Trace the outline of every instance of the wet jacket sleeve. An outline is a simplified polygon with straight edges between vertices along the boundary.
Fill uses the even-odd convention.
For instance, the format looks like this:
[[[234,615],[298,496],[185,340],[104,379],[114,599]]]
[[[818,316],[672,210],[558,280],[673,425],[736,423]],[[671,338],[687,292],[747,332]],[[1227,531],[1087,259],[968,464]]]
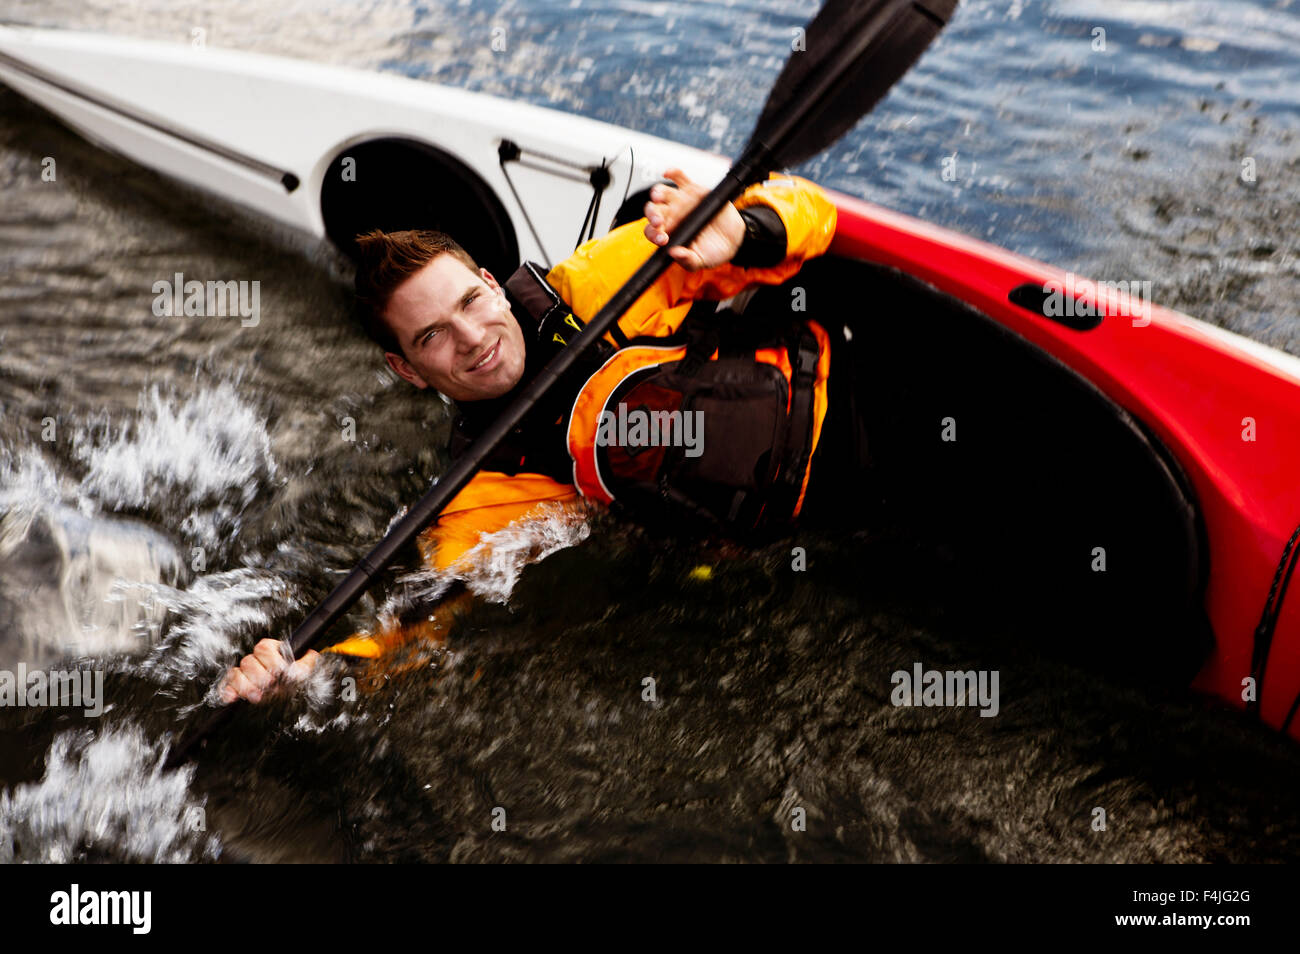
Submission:
[[[467,572],[473,568],[471,551],[480,543],[483,536],[504,529],[517,520],[543,515],[547,507],[577,508],[581,499],[572,485],[559,483],[544,475],[523,473],[513,475],[484,471],[477,474],[446,507],[435,524],[420,535],[416,542],[427,565],[440,571]],[[440,612],[416,624],[403,625],[376,623],[371,631],[358,633],[324,651],[359,658],[378,658],[415,639],[436,640],[443,638],[455,614]]]
[[[809,181],[795,176],[774,176],[765,182],[751,187],[734,203],[739,210],[762,205],[777,213],[786,231],[787,247],[784,260],[770,268],[742,268],[731,264],[690,273],[674,263],[621,320],[620,327],[627,336],[670,334],[684,318],[690,302],[701,298],[722,299],[738,293],[752,283],[779,284],[794,275],[805,260],[823,254],[834,237],[837,209],[822,189]],[[571,257],[551,270],[547,279],[584,320],[592,318],[656,248],[644,235],[644,218],[580,246]]]
[[[562,484],[544,475],[524,473],[512,475],[485,471],[477,474],[443,511],[436,524],[424,532],[417,542],[428,566],[441,570],[453,568],[479,543],[482,535],[502,530],[516,520],[537,514],[545,504],[570,505],[578,503],[579,496],[572,484]]]

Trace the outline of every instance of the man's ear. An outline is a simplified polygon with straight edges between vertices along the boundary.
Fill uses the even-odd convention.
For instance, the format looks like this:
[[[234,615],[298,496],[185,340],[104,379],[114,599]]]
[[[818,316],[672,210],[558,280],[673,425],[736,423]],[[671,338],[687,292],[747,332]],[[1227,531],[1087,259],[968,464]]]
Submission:
[[[385,352],[385,358],[390,368],[403,379],[420,390],[429,387],[428,383],[416,371],[403,356],[390,352]]]

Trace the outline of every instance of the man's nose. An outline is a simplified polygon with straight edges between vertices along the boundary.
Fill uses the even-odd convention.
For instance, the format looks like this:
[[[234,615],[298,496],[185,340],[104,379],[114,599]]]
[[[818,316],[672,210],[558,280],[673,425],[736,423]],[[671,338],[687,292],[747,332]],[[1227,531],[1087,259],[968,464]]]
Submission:
[[[452,319],[453,332],[460,352],[469,355],[482,346],[487,336],[485,327],[468,315],[460,314]]]

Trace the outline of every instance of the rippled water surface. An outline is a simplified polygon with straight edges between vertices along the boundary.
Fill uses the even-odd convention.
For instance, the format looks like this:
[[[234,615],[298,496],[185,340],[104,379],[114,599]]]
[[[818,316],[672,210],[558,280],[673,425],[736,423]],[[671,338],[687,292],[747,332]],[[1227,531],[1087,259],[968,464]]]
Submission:
[[[0,709],[0,860],[596,860],[1257,861],[1300,857],[1296,747],[1238,717],[1124,677],[1122,660],[1085,673],[1038,649],[996,620],[965,620],[882,554],[871,535],[807,536],[808,572],[789,573],[789,545],[751,553],[657,540],[603,518],[584,528],[545,519],[493,541],[495,558],[471,584],[485,596],[442,648],[413,648],[385,670],[323,666],[302,693],[239,720],[180,774],[158,769],[168,738],[197,715],[221,669],[263,635],[284,635],[442,468],[447,408],[397,380],[348,321],[348,273],[336,256],[93,148],[16,94],[0,88],[0,665],[102,670],[108,710]],[[941,39],[869,119],[801,171],[828,185],[1098,278],[1154,280],[1156,300],[1300,355],[1295,246],[1300,216],[1300,12],[1288,1],[967,0]],[[798,27],[815,3],[335,2],[185,4],[6,0],[0,21],[186,41],[197,27],[211,44],[390,72],[556,107],[728,154],[741,147]],[[895,709],[888,674],[919,660],[937,669],[999,669],[1003,700],[996,720],[967,709]],[[261,280],[261,321],[156,319],[152,283],[176,272]],[[443,583],[421,574],[415,553],[348,620],[354,627]],[[58,156],[58,185],[41,182],[42,157]],[[525,570],[524,557],[539,545],[557,552]],[[492,27],[508,28],[507,50],[490,50]],[[1107,807],[1108,831],[1091,830],[1094,807]],[[791,830],[792,809],[807,811],[807,831]],[[495,807],[506,809],[507,831],[492,830]]]

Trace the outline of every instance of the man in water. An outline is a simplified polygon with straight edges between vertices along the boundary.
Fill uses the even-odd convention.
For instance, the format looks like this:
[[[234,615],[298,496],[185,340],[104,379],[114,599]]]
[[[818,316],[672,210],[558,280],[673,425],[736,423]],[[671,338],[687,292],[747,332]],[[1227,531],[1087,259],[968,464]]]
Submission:
[[[503,286],[447,236],[429,232],[371,233],[358,239],[357,297],[364,323],[394,372],[418,389],[434,388],[459,407],[452,440],[453,456],[466,447],[567,340],[583,316],[593,316],[657,246],[666,246],[675,263],[620,320],[597,353],[519,427],[419,540],[427,562],[440,571],[454,568],[485,534],[537,513],[540,506],[573,506],[584,497],[606,503],[662,498],[724,531],[790,523],[801,513],[814,460],[827,471],[827,451],[814,457],[829,405],[831,342],[819,324],[785,315],[776,339],[754,337],[741,349],[710,336],[712,305],[757,285],[778,285],[795,275],[805,260],[824,253],[834,235],[836,208],[816,185],[794,177],[777,177],[751,188],[721,211],[688,247],[669,245],[671,234],[708,191],[675,168],[665,174],[677,187],[652,186],[643,219],[586,243],[538,282],[510,280],[515,301],[528,300],[527,314],[517,314]],[[264,639],[227,675],[222,699],[258,701],[278,684],[304,677],[320,658],[313,650],[294,663],[280,640]],[[627,417],[640,412],[651,420],[680,423],[687,412],[715,422],[706,445],[676,452],[628,439]],[[441,621],[359,635],[329,650],[372,659],[411,638],[442,636],[450,613],[440,613]],[[676,402],[650,411],[657,395],[676,395]],[[612,407],[618,397],[622,423],[616,440]]]

